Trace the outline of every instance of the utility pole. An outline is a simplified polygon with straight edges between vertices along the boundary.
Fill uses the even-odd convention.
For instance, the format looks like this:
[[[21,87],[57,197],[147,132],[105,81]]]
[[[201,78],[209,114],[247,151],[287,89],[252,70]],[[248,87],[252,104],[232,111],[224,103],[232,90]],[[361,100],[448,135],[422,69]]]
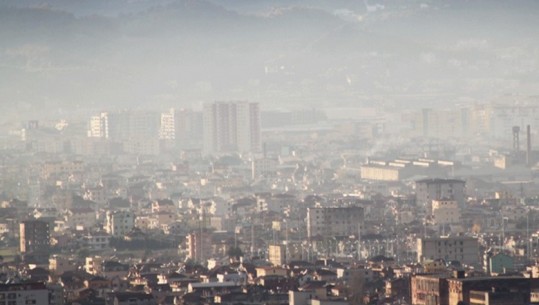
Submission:
[[[289,250],[288,245],[289,241],[288,230],[288,223],[285,218],[285,235],[286,240],[285,253],[286,260],[289,261]]]
[[[527,246],[526,250],[527,254],[527,258],[530,259],[530,253],[531,249],[530,245],[529,228],[529,207],[526,207],[526,244]]]
[[[360,260],[362,259],[361,248],[361,228],[360,223],[358,223],[357,230],[357,250],[358,260]]]
[[[255,246],[254,245],[255,241],[254,232],[254,224],[252,219],[251,221],[251,249],[250,247],[251,253],[251,257],[254,257]]]

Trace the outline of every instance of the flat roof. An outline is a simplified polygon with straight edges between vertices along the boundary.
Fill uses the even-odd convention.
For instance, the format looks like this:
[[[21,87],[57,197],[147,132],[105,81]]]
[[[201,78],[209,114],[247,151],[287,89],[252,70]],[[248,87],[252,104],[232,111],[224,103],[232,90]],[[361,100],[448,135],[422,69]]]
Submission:
[[[522,280],[527,281],[532,280],[532,278],[528,278],[517,276],[502,276],[488,277],[484,276],[486,277],[478,277],[458,278],[448,278],[448,280],[460,281],[464,282],[483,281],[498,281],[517,280]]]
[[[230,281],[226,282],[217,282],[197,283],[190,283],[191,288],[203,288],[222,287],[227,287],[240,286],[239,283],[238,283]]]
[[[465,181],[464,180],[454,179],[433,178],[429,178],[425,179],[417,180],[416,183],[425,183],[429,184],[446,183],[465,183]]]

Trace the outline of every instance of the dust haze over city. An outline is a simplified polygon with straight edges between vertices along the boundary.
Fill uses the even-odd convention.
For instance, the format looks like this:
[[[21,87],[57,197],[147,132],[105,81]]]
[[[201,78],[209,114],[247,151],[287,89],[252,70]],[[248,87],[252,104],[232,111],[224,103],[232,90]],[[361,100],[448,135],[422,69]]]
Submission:
[[[539,304],[539,1],[406,0],[0,0],[0,305],[37,304],[237,305],[461,304]]]

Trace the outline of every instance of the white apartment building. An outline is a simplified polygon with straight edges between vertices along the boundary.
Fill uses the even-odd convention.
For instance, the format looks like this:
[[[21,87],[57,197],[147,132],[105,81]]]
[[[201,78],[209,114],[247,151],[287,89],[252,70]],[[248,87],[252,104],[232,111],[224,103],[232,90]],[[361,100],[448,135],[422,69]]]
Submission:
[[[106,215],[105,230],[107,233],[115,237],[124,235],[130,232],[134,228],[135,220],[135,216],[133,212],[127,211],[108,211]]]
[[[88,124],[88,128],[87,133],[88,137],[95,138],[107,138],[109,137],[108,130],[109,132],[108,121],[108,113],[104,112],[98,115],[92,116],[90,118]]]
[[[0,284],[0,302],[4,302],[8,305],[14,304],[16,305],[21,304],[44,305],[49,305],[50,298],[49,297],[50,293],[48,289],[44,283],[32,282],[34,283],[6,284]]]
[[[167,112],[161,113],[161,123],[159,131],[159,138],[163,140],[174,140],[175,138],[176,131],[175,116],[175,109],[171,109]]]

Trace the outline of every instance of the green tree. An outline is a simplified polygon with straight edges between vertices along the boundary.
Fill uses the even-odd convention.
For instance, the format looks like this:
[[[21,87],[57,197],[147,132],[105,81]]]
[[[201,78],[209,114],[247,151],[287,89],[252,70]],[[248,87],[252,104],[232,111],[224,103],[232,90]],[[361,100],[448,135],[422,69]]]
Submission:
[[[227,252],[227,255],[232,258],[232,257],[238,259],[243,256],[243,254],[242,250],[238,247],[235,247],[233,246],[229,248]]]

